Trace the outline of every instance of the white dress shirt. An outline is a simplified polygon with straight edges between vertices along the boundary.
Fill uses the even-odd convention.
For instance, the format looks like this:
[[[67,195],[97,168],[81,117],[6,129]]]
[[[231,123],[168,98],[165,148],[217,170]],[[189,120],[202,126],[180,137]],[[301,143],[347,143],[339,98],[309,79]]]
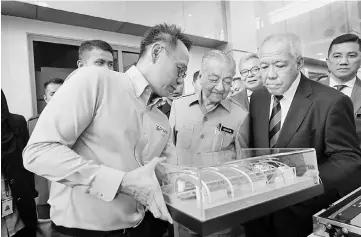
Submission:
[[[248,89],[246,89],[247,97],[249,103],[250,101],[251,96],[253,93],[254,92]]]
[[[86,67],[78,69],[69,76],[43,111],[39,119],[26,148],[23,154],[24,166],[29,170],[52,181],[49,202],[51,206],[50,215],[52,221],[57,225],[73,228],[106,231],[135,227],[142,219],[144,215],[144,207],[133,198],[121,193],[116,195],[125,173],[135,169],[157,156],[171,157],[175,152],[175,148],[172,142],[170,126],[167,117],[152,103],[148,104],[152,92],[147,81],[139,70],[133,66],[125,73],[120,73],[97,67]]]
[[[332,75],[330,77],[330,81],[329,86],[335,88],[336,90],[335,86],[340,85],[345,85],[346,87],[341,90],[341,92],[350,97],[351,97],[351,96],[355,82],[356,82],[356,77],[351,80],[347,81],[349,82],[339,84],[339,83],[336,82]]]
[[[288,90],[283,94],[283,98],[280,100],[281,108],[281,129],[285,120],[289,110],[295,94],[297,90],[301,77],[301,75],[300,72],[296,79],[292,84]],[[272,96],[271,99],[270,108],[270,112],[269,117],[271,117],[274,100],[274,96]]]

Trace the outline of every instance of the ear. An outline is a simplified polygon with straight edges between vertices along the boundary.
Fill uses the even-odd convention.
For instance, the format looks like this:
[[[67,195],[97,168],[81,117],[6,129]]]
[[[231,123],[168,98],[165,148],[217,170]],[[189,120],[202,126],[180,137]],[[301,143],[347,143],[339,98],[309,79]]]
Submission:
[[[44,100],[47,104],[47,99],[46,95],[43,95]]]
[[[78,68],[85,66],[84,65],[84,63],[80,60],[78,60],[77,63]]]
[[[158,59],[160,54],[160,53],[162,49],[162,46],[159,44],[154,44],[152,47],[151,53],[152,57],[152,60],[154,64]]]
[[[303,57],[299,57],[297,60],[297,69],[300,70],[301,70],[304,65],[304,61]]]
[[[329,68],[330,67],[329,63],[330,64],[329,58],[326,58],[327,67]]]

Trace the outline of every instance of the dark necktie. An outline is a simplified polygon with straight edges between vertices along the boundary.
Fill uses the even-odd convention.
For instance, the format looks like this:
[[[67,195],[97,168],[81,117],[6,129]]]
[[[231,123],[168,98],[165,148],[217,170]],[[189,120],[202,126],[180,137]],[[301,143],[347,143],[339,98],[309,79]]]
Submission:
[[[336,85],[334,86],[336,90],[341,91],[346,87],[348,86],[346,85]]]
[[[274,96],[273,108],[272,109],[269,125],[269,132],[270,144],[270,148],[272,148],[276,145],[281,129],[281,106],[280,101],[283,97],[284,96]]]

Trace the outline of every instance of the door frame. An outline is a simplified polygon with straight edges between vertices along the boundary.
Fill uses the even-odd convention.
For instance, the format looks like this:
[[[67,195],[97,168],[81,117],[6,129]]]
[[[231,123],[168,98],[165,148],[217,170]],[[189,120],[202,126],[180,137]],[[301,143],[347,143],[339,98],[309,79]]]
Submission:
[[[33,45],[34,41],[38,41],[50,43],[72,45],[79,46],[88,39],[81,40],[83,39],[77,39],[62,37],[57,37],[46,35],[41,34],[27,33],[27,38],[28,50],[30,74],[31,84],[30,82],[31,89],[31,93],[33,108],[33,112],[32,110],[33,115],[37,115],[38,113],[36,93],[35,69],[34,56],[34,50]],[[118,55],[118,65],[119,72],[123,72],[123,61],[122,52],[124,51],[138,53],[141,51],[138,47],[133,47],[115,44],[110,44],[114,51],[117,51]]]

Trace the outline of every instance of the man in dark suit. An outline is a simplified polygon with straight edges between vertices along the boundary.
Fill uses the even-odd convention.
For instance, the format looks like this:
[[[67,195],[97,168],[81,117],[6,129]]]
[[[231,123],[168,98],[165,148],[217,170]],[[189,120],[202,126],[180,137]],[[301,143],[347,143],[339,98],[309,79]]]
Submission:
[[[352,99],[356,126],[356,130],[360,147],[361,147],[361,80],[357,76],[357,72],[361,64],[361,40],[357,35],[351,34],[345,34],[335,38],[331,43],[328,52],[328,57],[327,61],[328,67],[331,73],[329,77],[322,80],[320,82],[336,89],[340,91]]]
[[[249,104],[250,98],[252,94],[255,90],[260,89],[263,85],[260,73],[259,63],[259,59],[257,54],[248,54],[241,58],[239,64],[239,69],[241,77],[241,80],[245,82],[243,90],[242,90],[231,97],[233,98],[240,103],[248,110],[249,110]]]
[[[357,140],[351,99],[338,91],[308,79],[300,71],[303,65],[303,60],[301,52],[301,41],[297,36],[290,34],[280,34],[268,36],[260,47],[260,65],[262,78],[265,88],[252,93],[250,105],[251,127],[251,147],[258,148],[315,148],[317,156],[320,177],[325,189],[325,194],[318,197],[282,210],[252,221],[246,224],[246,237],[307,237],[312,231],[312,215],[359,186],[361,181],[361,153]]]

